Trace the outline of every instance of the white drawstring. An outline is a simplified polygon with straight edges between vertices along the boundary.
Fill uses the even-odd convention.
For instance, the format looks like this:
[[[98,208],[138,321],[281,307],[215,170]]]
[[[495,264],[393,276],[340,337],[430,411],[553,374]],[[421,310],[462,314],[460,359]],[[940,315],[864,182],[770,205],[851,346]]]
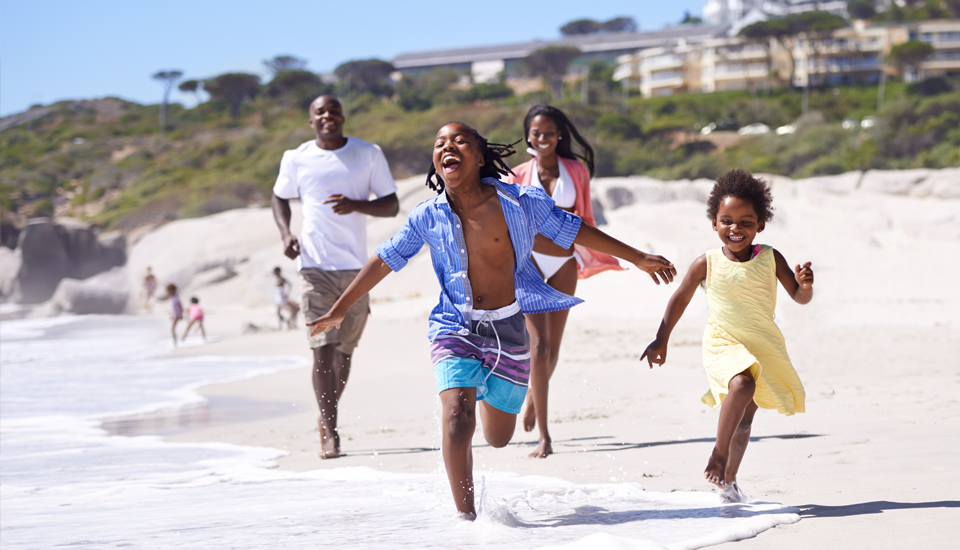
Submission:
[[[493,322],[498,319],[499,316],[495,310],[484,311],[484,312],[478,321],[480,325],[488,326],[493,329],[497,341],[498,347],[497,359],[494,366],[490,370],[484,378],[483,383],[485,389],[487,380],[498,365],[502,349],[498,332]],[[489,318],[493,317],[492,322]]]

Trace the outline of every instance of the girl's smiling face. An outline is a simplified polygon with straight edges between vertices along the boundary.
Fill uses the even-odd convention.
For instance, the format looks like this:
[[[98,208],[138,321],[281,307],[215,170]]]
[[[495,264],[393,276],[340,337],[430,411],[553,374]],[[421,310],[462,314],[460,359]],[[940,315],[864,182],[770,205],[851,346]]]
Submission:
[[[734,196],[726,196],[720,202],[717,215],[713,222],[713,229],[717,232],[724,247],[728,251],[740,261],[747,261],[751,258],[752,245],[756,235],[764,229],[764,222],[759,220],[755,208],[751,202]]]
[[[537,151],[538,156],[549,156],[555,153],[560,133],[555,122],[550,117],[542,115],[536,115],[530,122],[530,128],[527,136],[527,140],[533,149]]]

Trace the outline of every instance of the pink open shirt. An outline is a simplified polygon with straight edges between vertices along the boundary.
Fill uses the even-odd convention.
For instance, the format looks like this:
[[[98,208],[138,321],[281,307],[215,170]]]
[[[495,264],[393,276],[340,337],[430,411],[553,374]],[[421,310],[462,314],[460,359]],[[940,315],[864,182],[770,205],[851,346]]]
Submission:
[[[590,178],[589,171],[585,165],[579,161],[558,157],[559,162],[562,162],[565,169],[572,179],[576,192],[576,198],[573,212],[586,223],[595,227],[596,223],[593,212],[589,188]],[[575,245],[575,250],[581,256],[582,265],[578,265],[578,279],[584,279],[606,270],[623,270],[616,258],[606,254]],[[512,169],[515,175],[507,175],[507,183],[513,183],[525,186],[530,185],[532,172],[535,158]]]

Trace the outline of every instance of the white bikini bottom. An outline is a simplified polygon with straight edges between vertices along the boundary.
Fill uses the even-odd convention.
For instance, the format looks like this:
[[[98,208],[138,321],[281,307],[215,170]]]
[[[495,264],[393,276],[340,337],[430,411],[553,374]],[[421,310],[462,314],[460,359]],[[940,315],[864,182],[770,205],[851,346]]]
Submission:
[[[570,256],[552,256],[534,252],[530,253],[543,275],[544,279],[548,280],[554,276],[561,267],[568,262],[572,258],[576,260],[578,265],[582,265],[582,261],[580,255],[575,252]]]

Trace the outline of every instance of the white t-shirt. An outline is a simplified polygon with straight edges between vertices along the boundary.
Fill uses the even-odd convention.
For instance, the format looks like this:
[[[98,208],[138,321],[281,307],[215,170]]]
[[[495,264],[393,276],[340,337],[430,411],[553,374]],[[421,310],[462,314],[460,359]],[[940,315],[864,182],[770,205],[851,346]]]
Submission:
[[[297,148],[284,153],[274,191],[275,196],[284,199],[300,198],[302,204],[303,224],[300,239],[300,252],[297,269],[320,268],[326,270],[345,270],[360,269],[367,259],[366,244],[366,215],[356,212],[344,215],[335,214],[331,204],[321,204],[331,195],[339,194],[355,200],[369,200],[371,194],[379,198],[395,193],[397,189],[386,160],[379,146],[349,136],[344,147],[330,151],[319,148],[315,141],[306,142]]]

